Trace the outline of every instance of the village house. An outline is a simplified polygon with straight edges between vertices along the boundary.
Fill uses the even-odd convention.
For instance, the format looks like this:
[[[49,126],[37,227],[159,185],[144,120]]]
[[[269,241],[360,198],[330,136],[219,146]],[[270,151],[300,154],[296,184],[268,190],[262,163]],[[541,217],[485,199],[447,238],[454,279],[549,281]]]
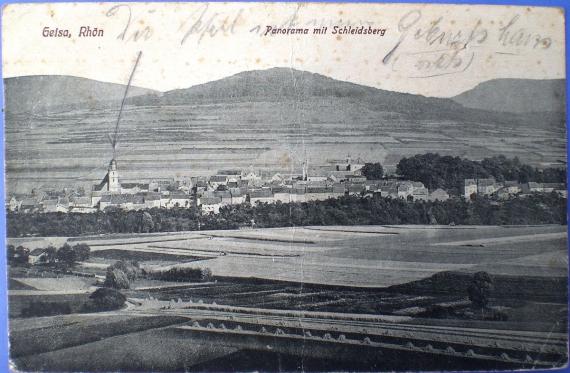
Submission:
[[[50,213],[57,212],[57,206],[58,200],[56,199],[46,199],[41,202],[41,204],[43,212]]]
[[[398,183],[397,188],[398,198],[407,199],[408,197],[413,195],[413,187],[412,182],[406,181]]]
[[[494,194],[498,199],[502,199],[503,200],[511,198],[513,196],[518,194],[522,192],[522,189],[520,184],[516,181],[506,181],[503,183],[503,187],[498,190]]]
[[[282,203],[290,203],[291,201],[291,188],[282,186],[278,186],[280,187],[273,187],[272,189],[273,197],[276,202],[278,201]]]
[[[136,194],[149,191],[149,184],[139,183],[121,183],[121,193],[124,194]]]
[[[200,198],[198,202],[202,211],[203,212],[209,214],[209,213],[218,214],[222,206],[221,202],[221,198],[217,197],[207,197],[203,198]]]
[[[278,173],[276,173],[270,178],[269,182],[274,184],[277,185],[282,185],[285,178],[282,174]]]
[[[185,193],[179,192],[170,192],[167,196],[162,196],[161,201],[161,206],[165,208],[169,209],[177,207],[186,208],[191,206],[191,197]]]
[[[424,185],[423,183],[419,182],[412,182],[412,196],[415,201],[418,200],[422,200],[427,201],[429,198],[429,194],[428,190]]]
[[[12,196],[9,200],[7,204],[7,207],[9,210],[14,212],[19,210],[22,202],[17,200],[16,197]]]
[[[358,160],[355,162],[353,162],[350,156],[348,157],[347,157],[346,161],[333,161],[332,163],[335,171],[347,171],[351,172],[356,175],[365,165],[362,161]]]
[[[340,183],[333,183],[332,186],[332,195],[336,198],[343,197],[346,193],[346,188],[344,184]]]
[[[365,179],[364,184],[366,191],[370,191],[373,192],[379,189],[380,184],[380,180],[366,180]]]
[[[353,196],[362,196],[366,189],[363,183],[360,183],[356,184],[345,184],[348,186],[346,187],[348,195]]]
[[[92,199],[89,197],[81,196],[83,197],[74,197],[70,198],[70,202],[71,206],[69,211],[71,212],[78,213],[91,213],[96,211],[97,210],[92,204]]]
[[[464,182],[464,198],[466,199],[470,199],[473,194],[477,194],[477,183],[475,179],[465,179]]]
[[[477,182],[477,193],[483,195],[491,195],[501,188],[502,188],[502,184],[495,182],[497,181],[493,178],[488,178],[484,179],[478,179]]]
[[[517,181],[504,181],[502,190],[503,189],[507,192],[511,194],[517,194],[523,191],[522,190],[521,184]]]
[[[428,199],[430,201],[443,201],[441,202],[448,200],[450,196],[449,195],[446,191],[440,188],[438,188],[430,193]]]
[[[156,192],[149,192],[145,194],[144,195],[144,199],[145,207],[148,208],[158,208],[162,207],[161,204],[161,194]]]
[[[306,177],[306,181],[311,182],[326,182],[329,178],[329,176],[327,175],[310,175]]]
[[[307,190],[303,187],[299,187],[295,188],[291,188],[290,195],[290,201],[293,202],[306,202],[306,197],[305,190]]]
[[[529,182],[521,185],[522,192],[527,194],[532,193],[550,193],[554,191],[563,196],[566,195],[566,188],[565,184],[561,183],[547,183]]]
[[[232,196],[230,191],[229,190],[227,191],[218,191],[214,192],[214,196],[220,198],[222,206],[223,205],[232,205]]]
[[[60,212],[65,213],[69,211],[69,205],[70,207],[69,199],[65,198],[55,198],[53,199],[46,199],[41,202],[43,212]]]
[[[398,188],[397,184],[393,184],[392,183],[388,184],[380,185],[380,192],[382,197],[398,198]]]
[[[247,195],[244,189],[237,187],[239,188],[230,188],[229,193],[230,191],[231,197],[231,204],[234,205],[245,203],[247,198]]]
[[[227,186],[228,182],[228,177],[224,175],[214,175],[209,178],[209,184],[210,188],[214,190],[218,189],[219,186],[224,185],[222,186]]]
[[[466,199],[470,199],[471,195],[476,194],[487,196],[491,195],[503,187],[503,183],[499,183],[493,178],[486,178],[482,179],[464,179],[464,196]]]
[[[40,263],[46,262],[48,258],[48,249],[46,248],[36,248],[29,253],[28,259],[28,263],[32,264],[33,265]]]
[[[250,191],[249,196],[250,203],[253,207],[257,203],[274,203],[275,201],[273,197],[273,194],[269,188],[262,188],[264,189],[259,189]]]
[[[365,183],[367,179],[364,176],[360,175],[347,175],[346,177],[346,181],[350,183]]]
[[[309,186],[308,188],[307,186],[305,193],[305,197],[306,201],[321,201],[326,200],[333,197],[332,190],[332,188],[328,187],[319,187]]]
[[[187,177],[183,177],[181,178],[175,182],[176,184],[176,189],[187,194],[191,193],[193,188],[193,184],[191,178]]]
[[[229,181],[237,181],[241,180],[242,176],[242,170],[236,169],[228,169],[226,170],[218,170],[217,175],[225,176],[227,177]]]
[[[162,179],[155,179],[151,180],[148,184],[148,187],[146,191],[153,192],[159,192],[178,189],[178,187],[177,183],[171,178],[166,178]],[[143,184],[143,188],[144,190],[144,186]]]
[[[109,207],[113,207],[122,209],[127,210],[137,210],[145,208],[144,198],[142,195],[124,194],[107,194],[102,196],[99,202],[99,209],[103,211],[104,210]]]
[[[205,180],[201,178],[195,178],[197,179],[192,179],[192,182],[194,186],[193,188],[195,189],[196,193],[200,193],[206,191],[208,188],[208,182]]]
[[[545,193],[550,193],[554,191],[561,191],[566,190],[566,186],[562,183],[542,183],[542,192]]]
[[[259,173],[255,172],[252,168],[249,171],[242,173],[242,178],[240,179],[247,181],[248,185],[255,186],[260,186],[262,183],[262,177]]]

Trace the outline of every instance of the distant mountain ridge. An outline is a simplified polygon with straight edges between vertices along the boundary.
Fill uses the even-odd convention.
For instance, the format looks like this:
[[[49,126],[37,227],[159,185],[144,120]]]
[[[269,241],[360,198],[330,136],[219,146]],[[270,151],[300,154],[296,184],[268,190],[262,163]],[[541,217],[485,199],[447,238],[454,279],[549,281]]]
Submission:
[[[566,97],[565,90],[565,79],[559,79],[542,80],[522,79],[493,79],[479,84],[474,88],[452,98],[452,99],[465,107],[490,111],[517,113],[548,112],[565,112]]]
[[[225,103],[256,101],[275,102],[279,101],[336,100],[364,106],[369,110],[400,113],[412,118],[441,119],[517,124],[522,119],[530,124],[531,120],[542,119],[549,124],[559,124],[563,119],[560,114],[565,112],[565,80],[496,79],[481,83],[474,88],[452,98],[440,98],[390,91],[338,80],[319,74],[287,68],[277,68],[247,71],[217,80],[183,89],[172,90],[163,93],[149,89],[130,87],[127,103],[139,106],[156,105],[183,105],[208,102]],[[6,107],[7,112],[38,112],[76,107],[89,108],[116,107],[122,98],[125,86],[121,84],[108,83],[82,78],[56,75],[52,76],[38,75],[4,79]]]
[[[183,89],[172,90],[164,93],[160,100],[161,103],[172,105],[186,104],[195,101],[201,102],[208,101],[216,102],[252,100],[275,101],[285,99],[291,99],[322,98],[327,97],[359,100],[363,103],[374,104],[378,110],[383,109],[390,111],[424,111],[433,106],[461,109],[461,106],[452,100],[390,91],[334,79],[320,74],[288,68],[277,67],[264,70],[255,70],[242,72],[225,78]],[[129,100],[134,103],[144,103],[145,96]]]
[[[8,113],[39,113],[56,109],[78,106],[85,108],[98,108],[111,105],[116,106],[123,96],[125,91],[125,85],[119,84],[102,82],[85,78],[60,75],[34,75],[9,78],[4,78],[5,107]],[[148,94],[155,94],[159,92],[148,89],[131,86],[128,93],[129,97]]]
[[[537,120],[545,126],[558,126],[564,122],[564,116],[560,114],[565,105],[564,95],[559,94],[557,90],[549,96],[553,102],[545,102],[543,107],[538,107],[531,112],[497,110],[488,103],[470,98],[486,95],[467,92],[452,98],[440,98],[390,91],[338,80],[319,74],[287,68],[270,68],[272,69],[247,71],[217,80],[183,89],[167,91],[160,97],[156,95],[144,95],[131,98],[128,102],[138,106],[155,105],[181,105],[207,103],[265,102],[289,101],[306,102],[310,100],[337,100],[339,105],[360,105],[377,112],[389,112],[402,114],[411,119],[454,120],[452,121],[498,123],[512,125],[536,125]],[[498,88],[504,88],[499,95],[516,100],[527,96],[508,92],[508,84],[499,84]],[[522,103],[510,103],[515,108],[529,108],[524,99]],[[523,79],[520,85],[536,87]],[[539,94],[548,90],[539,90]]]

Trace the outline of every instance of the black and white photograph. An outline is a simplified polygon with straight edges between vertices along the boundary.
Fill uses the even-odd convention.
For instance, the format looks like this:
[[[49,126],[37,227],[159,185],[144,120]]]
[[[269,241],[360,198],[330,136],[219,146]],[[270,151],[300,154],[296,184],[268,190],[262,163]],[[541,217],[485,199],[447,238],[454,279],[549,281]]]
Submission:
[[[502,371],[565,368],[568,361],[568,268],[565,14],[563,8],[486,5],[342,3],[120,3],[45,3],[4,5],[2,16],[2,64],[4,91],[5,204],[10,366],[14,372],[284,372]]]

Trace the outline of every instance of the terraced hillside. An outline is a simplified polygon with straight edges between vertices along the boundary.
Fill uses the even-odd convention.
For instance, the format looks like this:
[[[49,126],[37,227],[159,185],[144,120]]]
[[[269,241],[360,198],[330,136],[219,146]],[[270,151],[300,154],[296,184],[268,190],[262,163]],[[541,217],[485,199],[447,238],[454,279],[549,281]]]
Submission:
[[[513,114],[465,108],[454,101],[379,90],[290,69],[273,69],[242,74],[183,90],[167,92],[162,95],[144,94],[131,98],[122,117],[118,161],[122,181],[154,178],[213,174],[217,169],[240,168],[253,168],[289,172],[300,172],[302,160],[298,155],[306,153],[311,165],[325,164],[327,160],[342,158],[349,154],[367,161],[381,161],[390,172],[402,157],[430,152],[476,159],[503,154],[533,165],[565,165],[564,114],[556,112]],[[103,177],[111,155],[108,133],[112,132],[120,103],[118,99],[116,105],[79,105],[38,113],[17,113],[6,116],[6,144],[8,190],[28,190],[34,185],[90,185]]]

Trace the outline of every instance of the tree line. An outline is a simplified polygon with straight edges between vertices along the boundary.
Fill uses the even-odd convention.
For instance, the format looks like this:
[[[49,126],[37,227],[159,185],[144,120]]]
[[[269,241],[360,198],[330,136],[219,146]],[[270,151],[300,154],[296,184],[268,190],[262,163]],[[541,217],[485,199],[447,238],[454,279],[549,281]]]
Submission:
[[[403,179],[422,182],[429,190],[441,188],[455,195],[462,195],[465,179],[486,178],[494,177],[499,182],[511,180],[521,183],[533,182],[548,183],[566,183],[566,170],[562,168],[548,168],[540,169],[521,163],[517,157],[510,159],[502,155],[483,159],[482,161],[474,161],[458,157],[448,156],[442,156],[436,153],[428,153],[401,159],[397,166],[397,172]]]
[[[205,282],[213,280],[213,274],[209,268],[174,267],[167,270],[146,271],[140,268],[138,261],[132,261],[120,260],[109,266],[106,271],[105,279],[103,286],[116,289],[129,289],[132,283],[138,279],[143,278],[155,280],[185,282]]]
[[[142,211],[108,210],[89,214],[71,213],[38,213],[22,214],[7,212],[7,233],[9,237],[38,236],[75,236],[96,234],[185,231],[202,230],[235,229],[242,227],[271,227],[343,225],[405,224],[510,225],[539,224],[566,224],[566,199],[555,193],[545,193],[513,198],[505,201],[498,201],[478,195],[472,202],[459,198],[452,198],[446,201],[410,201],[377,196],[371,197],[349,196],[321,201],[270,204],[266,203],[233,205],[222,207],[219,214],[203,215],[198,208],[150,209]]]
[[[90,247],[86,244],[77,244],[73,246],[67,243],[58,248],[51,245],[45,248],[45,252],[43,256],[39,258],[39,263],[52,264],[61,264],[67,266],[72,266],[77,262],[89,259],[90,253]],[[30,249],[24,246],[20,245],[16,247],[13,245],[7,245],[7,258],[8,264],[27,264],[29,261]]]

